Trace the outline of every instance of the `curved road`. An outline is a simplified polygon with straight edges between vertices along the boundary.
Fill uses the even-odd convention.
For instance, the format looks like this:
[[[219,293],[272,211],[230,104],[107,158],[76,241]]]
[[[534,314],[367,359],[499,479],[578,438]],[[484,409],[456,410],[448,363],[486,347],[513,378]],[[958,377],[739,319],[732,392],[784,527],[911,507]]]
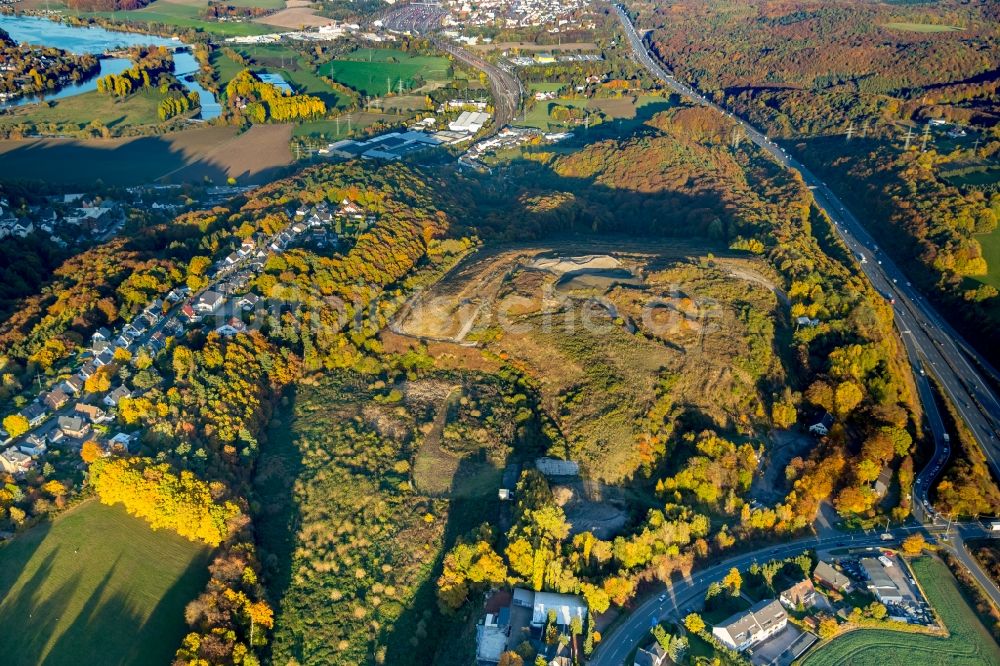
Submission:
[[[912,367],[918,370],[915,382],[936,447],[932,458],[914,480],[913,515],[929,526],[907,526],[889,530],[897,540],[914,531],[926,531],[944,538],[959,560],[966,566],[995,603],[1000,604],[1000,591],[964,548],[964,539],[990,537],[979,523],[947,524],[931,507],[926,494],[950,455],[950,444],[944,440],[945,430],[926,372],[934,375],[979,442],[995,475],[1000,476],[1000,451],[996,436],[1000,413],[1000,403],[962,351],[972,350],[911,285],[902,272],[879,249],[865,229],[828,187],[774,142],[741,119],[707,99],[666,72],[649,53],[621,5],[615,5],[637,60],[675,92],[729,116],[742,127],[749,139],[772,155],[784,167],[798,171],[813,192],[816,204],[826,212],[843,240],[861,262],[861,268],[882,295],[894,300],[895,319]],[[885,544],[878,533],[825,537],[806,537],[735,556],[694,573],[690,578],[673,584],[660,596],[645,600],[605,640],[588,663],[598,666],[619,666],[649,631],[651,623],[671,616],[682,617],[690,606],[699,605],[710,583],[721,579],[731,567],[744,569],[753,562],[786,557],[807,548],[826,548],[840,546],[868,547]],[[973,352],[972,357],[990,374],[997,372]]]
[[[934,375],[943,387],[947,396],[975,436],[995,476],[1000,477],[1000,443],[997,438],[1000,428],[1000,401],[963,352],[968,346],[911,284],[900,269],[880,249],[858,220],[826,185],[781,147],[740,118],[709,100],[665,71],[649,54],[622,7],[618,5],[616,9],[630,41],[636,58],[671,89],[697,102],[729,116],[743,129],[748,139],[767,152],[786,168],[797,171],[813,192],[816,204],[826,212],[843,240],[861,262],[861,268],[878,291],[895,302],[896,323],[914,367]],[[929,412],[933,409],[925,398],[926,381],[921,378],[918,382],[922,401]]]
[[[935,375],[946,394],[971,430],[984,453],[995,476],[1000,477],[1000,401],[962,350],[971,348],[941,317],[924,297],[914,288],[900,269],[880,249],[858,220],[826,185],[797,160],[751,125],[674,78],[649,53],[621,5],[617,5],[616,9],[638,60],[651,72],[677,93],[729,116],[742,128],[748,139],[767,152],[784,167],[799,172],[804,182],[813,192],[816,205],[827,213],[842,239],[861,262],[861,268],[878,291],[895,302],[896,322],[911,360],[925,359],[927,364],[915,366]],[[975,355],[974,360],[991,373],[991,367]],[[921,387],[921,400],[925,392]]]
[[[648,637],[652,623],[668,619],[679,620],[700,605],[710,584],[721,580],[733,566],[743,571],[754,562],[762,562],[796,555],[807,549],[829,549],[839,547],[865,548],[899,544],[898,541],[911,533],[924,531],[923,526],[909,526],[892,529],[894,541],[883,541],[880,534],[841,535],[823,538],[807,537],[768,547],[749,553],[736,555],[705,569],[693,571],[689,578],[675,583],[658,596],[649,598],[633,610],[631,614],[604,639],[590,660],[587,666],[621,666],[632,650]],[[965,538],[982,538],[988,536],[977,522],[950,526]],[[987,590],[996,602],[1000,597],[1000,591],[987,579]],[[974,565],[971,569],[982,584],[985,575]],[[969,567],[959,548],[959,557]],[[940,535],[942,531],[934,528],[932,534]]]

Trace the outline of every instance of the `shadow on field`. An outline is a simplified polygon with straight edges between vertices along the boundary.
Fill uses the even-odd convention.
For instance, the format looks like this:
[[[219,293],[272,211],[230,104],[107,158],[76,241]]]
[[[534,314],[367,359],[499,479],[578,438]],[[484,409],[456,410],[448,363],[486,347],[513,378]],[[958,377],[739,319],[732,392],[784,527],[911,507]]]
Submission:
[[[0,153],[0,180],[13,182],[40,181],[50,184],[87,186],[99,181],[109,184],[130,185],[148,183],[176,170],[197,168],[199,177],[204,176],[218,183],[224,183],[227,177],[225,169],[204,160],[191,160],[166,137],[141,137],[125,142],[86,142],[74,139],[41,139],[17,142],[18,146]],[[4,142],[0,147],[9,146],[12,142]]]
[[[170,641],[174,636],[165,636],[163,622],[153,625],[148,621],[167,616],[184,631],[182,619],[177,613],[191,598],[191,585],[188,581],[193,577],[201,581],[197,589],[203,588],[208,576],[203,556],[193,559],[181,576],[163,595],[145,620],[127,596],[120,593],[104,598],[105,590],[114,577],[117,563],[109,569],[84,606],[84,610],[60,636],[43,662],[43,666],[93,666],[132,665],[169,662],[177,646]],[[78,646],[92,644],[94,634],[104,635],[104,651],[99,654],[80,654]]]
[[[275,411],[265,442],[261,442],[261,453],[255,470],[254,487],[256,497],[254,522],[261,553],[269,597],[277,605],[289,588],[291,580],[291,569],[297,529],[300,521],[300,512],[293,496],[293,487],[302,467],[301,453],[293,440],[295,417],[296,386],[291,386],[281,400],[281,406]]]
[[[411,603],[379,640],[386,648],[385,664],[440,663],[449,650],[456,652],[449,657],[454,660],[461,657],[461,650],[456,650],[455,645],[470,645],[464,642],[458,644],[451,635],[466,627],[471,615],[479,616],[480,608],[474,604],[465,604],[455,616],[444,616],[437,606],[437,580],[441,573],[443,557],[459,539],[486,521],[496,529],[499,517],[499,503],[495,489],[483,494],[467,496],[461,480],[480,473],[482,463],[470,456],[462,459],[453,477],[447,523],[444,531],[442,549],[431,570],[430,574],[419,587]],[[432,659],[429,651],[437,648],[437,658]],[[411,642],[414,637],[418,640],[418,647]],[[413,655],[416,648],[422,656]]]

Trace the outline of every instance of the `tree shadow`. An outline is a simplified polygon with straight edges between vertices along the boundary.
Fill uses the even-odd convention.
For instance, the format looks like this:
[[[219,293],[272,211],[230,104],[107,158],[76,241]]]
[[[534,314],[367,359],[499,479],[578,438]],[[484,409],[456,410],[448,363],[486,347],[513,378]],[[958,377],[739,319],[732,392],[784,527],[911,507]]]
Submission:
[[[438,654],[457,650],[464,643],[456,640],[472,616],[478,613],[478,607],[471,603],[466,604],[453,616],[444,615],[437,606],[437,580],[441,572],[444,555],[452,548],[459,538],[467,534],[484,522],[488,522],[495,530],[499,518],[500,506],[497,494],[493,491],[474,496],[465,496],[460,480],[481,472],[481,463],[472,455],[462,459],[453,478],[447,521],[442,539],[442,545],[428,575],[420,585],[411,602],[391,626],[386,628],[379,637],[379,644],[386,646],[386,664],[433,664]],[[417,637],[414,630],[420,625],[422,636]]]
[[[291,569],[297,531],[301,518],[301,513],[294,499],[293,487],[302,469],[302,456],[293,436],[297,387],[293,386],[287,390],[275,415],[256,465],[254,477],[254,523],[269,598],[276,602],[283,598],[291,585]]]
[[[16,142],[18,146],[0,153],[0,181],[17,184],[40,184],[87,188],[99,182],[124,186],[146,184],[156,181],[173,182],[199,182],[207,180],[217,184],[224,184],[230,176],[242,182],[264,183],[288,173],[288,165],[275,165],[244,169],[238,173],[212,157],[223,144],[210,145],[206,151],[186,140],[184,134],[199,130],[185,130],[184,132],[112,142],[70,139],[33,139]]]

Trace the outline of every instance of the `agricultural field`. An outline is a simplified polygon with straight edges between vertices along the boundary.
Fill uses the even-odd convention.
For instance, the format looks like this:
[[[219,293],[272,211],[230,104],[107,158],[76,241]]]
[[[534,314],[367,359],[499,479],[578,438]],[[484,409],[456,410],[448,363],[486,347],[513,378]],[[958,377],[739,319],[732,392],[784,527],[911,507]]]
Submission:
[[[1000,663],[1000,648],[963,598],[957,582],[943,563],[930,557],[923,557],[913,562],[913,569],[930,602],[943,621],[950,634],[947,638],[879,630],[858,630],[835,639],[804,660],[804,666],[830,666],[850,663],[857,666],[908,666],[912,664],[946,664],[960,666],[974,666]]]
[[[291,136],[298,137],[305,137],[322,138],[330,140],[337,140],[348,137],[377,122],[395,123],[402,122],[410,118],[410,115],[401,115],[386,113],[356,111],[345,114],[338,119],[313,120],[300,123],[294,126]]]
[[[977,236],[989,268],[988,274],[980,279],[983,283],[990,284],[1000,289],[1000,230],[996,230],[988,234]]]
[[[320,67],[319,74],[324,75],[367,95],[384,95],[388,90],[397,91],[401,82],[404,91],[416,87],[415,76],[429,82],[450,80],[452,76],[451,65],[447,58],[440,56],[428,56],[412,55],[398,50],[370,48],[357,50],[344,57],[329,62]]]
[[[243,182],[262,182],[292,161],[288,143],[291,135],[290,125],[262,125],[240,135],[234,127],[205,127],[158,136],[107,140],[47,139],[0,141],[0,181],[42,181],[67,185],[85,185],[100,180],[109,185],[136,185],[155,181],[176,182],[208,179],[221,185],[231,176]],[[53,164],[61,165],[59,169],[53,169]]]
[[[309,6],[290,6],[267,16],[254,19],[255,23],[282,28],[298,30],[304,28],[328,25],[331,19],[317,14],[315,9]]]
[[[219,81],[223,87],[244,68],[243,66],[228,57],[220,50],[214,50],[210,56],[210,62],[215,71]]]
[[[48,125],[58,126],[62,131],[71,132],[85,128],[96,120],[110,129],[123,126],[163,125],[157,114],[158,105],[164,96],[154,89],[144,89],[123,99],[93,91],[59,99],[46,104],[34,104],[17,107],[10,113],[0,116],[0,127],[29,123],[39,126]]]
[[[782,376],[781,364],[770,354],[774,331],[755,322],[772,318],[780,298],[763,263],[744,259],[718,259],[711,268],[697,260],[711,249],[675,243],[641,247],[622,241],[612,246],[598,242],[567,243],[489,252],[469,257],[426,293],[414,298],[399,314],[392,331],[419,339],[463,345],[475,340],[503,358],[515,359],[533,377],[543,378],[542,407],[557,418],[559,430],[566,435],[566,456],[579,460],[589,477],[615,484],[636,468],[635,427],[652,408],[672,410],[673,396],[683,396],[684,408],[677,407],[677,417],[724,430],[738,430],[761,403],[756,383],[762,376]],[[683,283],[683,294],[674,288]]]
[[[567,86],[567,84],[560,82],[532,82],[527,84],[530,92],[553,92],[558,91]]]
[[[639,110],[651,105],[664,106],[668,104],[668,100],[659,96],[642,95],[635,97],[628,96],[617,98],[590,99],[586,98],[558,98],[554,100],[538,101],[525,115],[523,119],[518,119],[516,123],[521,126],[534,127],[545,130],[560,127],[567,127],[564,123],[554,121],[549,114],[550,108],[556,105],[585,109],[592,109],[600,111],[609,119],[635,119]],[[555,84],[530,84],[548,87]],[[545,87],[537,90],[547,91]]]
[[[157,0],[144,8],[132,11],[110,12],[78,13],[82,16],[100,16],[124,21],[159,23],[183,29],[191,28],[226,37],[265,34],[275,31],[272,27],[250,22],[224,22],[208,21],[202,18],[202,13],[207,3],[202,2],[191,2],[164,0]]]
[[[0,619],[9,630],[0,633],[0,646],[6,666],[112,664],[168,663],[185,632],[184,605],[198,594],[208,578],[207,563],[209,550],[168,531],[152,531],[144,521],[129,516],[123,509],[88,501],[58,517],[53,523],[35,527],[0,549]]]

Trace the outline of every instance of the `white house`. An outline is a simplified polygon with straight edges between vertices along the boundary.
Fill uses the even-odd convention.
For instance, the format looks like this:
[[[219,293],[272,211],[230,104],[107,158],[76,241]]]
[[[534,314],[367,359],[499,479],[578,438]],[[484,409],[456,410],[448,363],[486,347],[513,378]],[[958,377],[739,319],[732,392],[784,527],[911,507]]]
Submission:
[[[223,304],[224,300],[223,295],[217,292],[209,290],[202,293],[194,303],[193,308],[196,312],[203,314],[207,314],[215,312]]]
[[[575,595],[538,592],[516,588],[513,597],[513,604],[532,608],[532,626],[539,627],[546,624],[550,610],[555,613],[557,624],[564,627],[569,626],[574,618],[579,618],[581,622],[585,620],[587,613],[587,606],[581,597]]]
[[[712,632],[723,644],[734,650],[743,651],[769,638],[784,629],[787,624],[788,617],[786,612],[777,600],[772,599],[759,602],[746,611],[732,615],[721,623],[714,626]]]

